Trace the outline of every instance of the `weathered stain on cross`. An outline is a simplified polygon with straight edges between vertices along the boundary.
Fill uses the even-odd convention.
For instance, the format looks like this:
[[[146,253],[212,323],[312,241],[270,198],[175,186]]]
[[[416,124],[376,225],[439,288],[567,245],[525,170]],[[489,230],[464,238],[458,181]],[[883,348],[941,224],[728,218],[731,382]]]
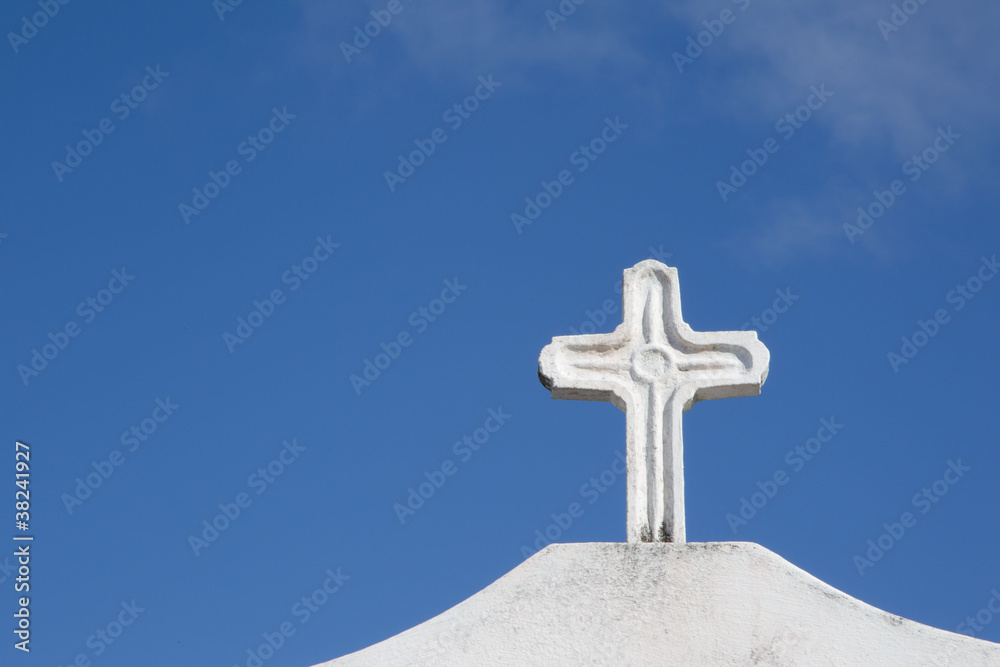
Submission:
[[[700,400],[758,395],[768,373],[769,353],[754,331],[695,332],[682,320],[677,270],[654,260],[645,260],[624,272],[623,321],[612,333],[555,337],[542,351],[539,360],[539,378],[555,399],[610,401],[626,413],[627,507],[627,538],[629,542],[686,542],[683,469],[682,414]]]

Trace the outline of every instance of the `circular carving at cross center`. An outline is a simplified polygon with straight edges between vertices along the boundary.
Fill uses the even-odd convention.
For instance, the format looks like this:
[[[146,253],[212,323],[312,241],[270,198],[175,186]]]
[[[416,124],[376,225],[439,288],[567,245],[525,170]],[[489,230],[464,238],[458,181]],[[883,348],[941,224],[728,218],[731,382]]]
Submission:
[[[634,352],[631,359],[632,373],[635,378],[649,382],[655,382],[665,378],[673,367],[670,353],[666,346],[654,344],[646,344]]]

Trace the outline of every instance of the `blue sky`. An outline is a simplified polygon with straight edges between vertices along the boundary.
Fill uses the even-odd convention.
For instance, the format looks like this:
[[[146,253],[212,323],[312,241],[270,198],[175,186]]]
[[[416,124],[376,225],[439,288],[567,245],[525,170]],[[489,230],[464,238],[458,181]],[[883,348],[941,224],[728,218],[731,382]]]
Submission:
[[[14,441],[31,444],[31,654],[16,651],[8,629],[4,665],[252,665],[263,644],[266,665],[313,665],[387,638],[458,603],[518,565],[547,531],[559,542],[623,541],[626,485],[614,468],[624,445],[624,415],[609,404],[552,401],[536,377],[537,355],[552,336],[613,328],[619,321],[621,271],[649,257],[678,267],[685,320],[697,331],[757,328],[772,357],[761,397],[699,403],[684,417],[688,539],[756,541],[839,589],[906,618],[1000,642],[997,508],[1000,504],[996,330],[1000,324],[995,185],[998,174],[998,7],[979,2],[890,3],[764,4],[756,0],[569,4],[491,0],[348,3],[59,3],[16,0],[0,12],[4,32],[0,241],[0,387],[8,536],[14,536]],[[11,540],[0,556],[3,614],[16,610]]]

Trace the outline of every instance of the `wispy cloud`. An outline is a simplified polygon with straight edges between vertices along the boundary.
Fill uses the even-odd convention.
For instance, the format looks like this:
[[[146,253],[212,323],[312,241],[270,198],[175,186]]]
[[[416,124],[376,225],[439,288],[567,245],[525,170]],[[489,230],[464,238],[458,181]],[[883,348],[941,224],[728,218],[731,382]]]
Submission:
[[[504,71],[509,78],[529,68],[550,67],[566,72],[584,75],[601,66],[637,67],[645,60],[630,44],[626,37],[623,8],[596,3],[581,5],[558,30],[553,31],[544,15],[547,4],[515,5],[499,0],[401,0],[404,8],[377,39],[395,42],[391,51],[399,66],[419,71],[428,78],[460,77],[464,79],[486,71]],[[343,41],[349,42],[354,27],[371,20],[370,11],[385,9],[386,2],[374,2],[363,8],[313,0],[300,0],[303,19],[301,49],[303,54],[320,62],[346,64],[339,45]],[[378,60],[384,65],[390,50],[374,48],[364,57]],[[405,57],[398,58],[401,48]]]
[[[759,201],[760,221],[729,241],[733,254],[757,265],[778,266],[818,257],[865,257],[889,263],[914,252],[912,240],[887,221],[850,245],[841,227],[856,217],[856,207],[871,198],[872,187],[886,188],[892,179],[900,178],[899,165],[924,149],[935,139],[937,128],[952,126],[964,137],[960,162],[950,156],[935,166],[935,179],[919,187],[957,194],[970,182],[981,180],[985,156],[979,154],[1000,136],[1000,51],[994,47],[1000,22],[1000,7],[993,2],[928,0],[896,30],[880,29],[879,20],[891,21],[893,2],[862,2],[854,0],[822,5],[804,2],[768,4],[756,0],[712,47],[712,57],[736,67],[703,70],[705,95],[716,95],[720,85],[728,91],[724,104],[732,118],[749,122],[770,120],[797,104],[802,91],[815,84],[826,84],[837,96],[828,113],[817,114],[814,121],[832,137],[825,154],[814,157],[830,161],[832,178],[814,192]],[[691,30],[702,29],[701,21],[719,16],[719,0],[688,0],[672,10]]]
[[[817,256],[832,256],[844,247],[838,241],[843,242],[841,226],[841,220],[833,219],[818,211],[814,203],[801,198],[772,200],[766,208],[763,218],[765,222],[757,226],[738,232],[722,243],[745,265],[772,268],[779,267],[797,260],[804,261]]]
[[[763,222],[733,240],[733,252],[773,265],[848,251],[857,256],[860,249],[889,261],[904,250],[881,247],[880,234],[868,234],[853,247],[844,240],[842,227],[854,209],[899,174],[897,166],[932,142],[938,127],[953,125],[963,136],[962,161],[944,160],[935,169],[935,183],[920,186],[962,191],[965,180],[981,180],[991,161],[976,154],[1000,137],[1000,49],[993,48],[1000,23],[1000,5],[973,0],[929,0],[886,40],[877,22],[891,19],[893,2],[852,0],[818,5],[804,0],[772,4],[751,0],[745,12],[726,0],[681,0],[672,4],[586,2],[553,31],[544,10],[557,8],[558,2],[513,2],[505,0],[402,0],[404,8],[357,61],[347,65],[339,44],[350,40],[354,27],[370,20],[369,11],[384,9],[387,0],[375,0],[362,8],[317,0],[299,0],[303,22],[294,40],[298,55],[319,66],[329,84],[350,68],[379,70],[372,86],[351,98],[362,107],[392,87],[387,82],[469,80],[485,72],[494,72],[520,89],[540,71],[584,79],[609,70],[652,111],[648,131],[676,132],[676,115],[685,106],[672,103],[672,85],[679,77],[670,58],[679,31],[695,34],[727,7],[739,16],[715,42],[709,54],[684,76],[684,85],[700,87],[710,108],[722,111],[736,122],[769,124],[802,103],[803,92],[823,83],[836,94],[835,101],[812,121],[831,138],[817,159],[827,160],[838,175],[812,192],[756,200]]]
[[[852,145],[885,143],[901,157],[913,151],[941,124],[961,124],[968,130],[995,133],[1000,122],[1000,90],[996,85],[1000,71],[1000,51],[994,47],[1000,16],[1000,5],[969,0],[930,0],[886,40],[876,23],[891,16],[892,3],[850,0],[824,5],[808,2],[766,4],[756,0],[712,50],[727,51],[737,61],[747,64],[732,81],[740,93],[732,97],[733,113],[746,114],[748,106],[769,118],[783,111],[810,85],[824,83],[838,92],[838,111],[818,121],[827,124],[836,140]],[[680,13],[692,27],[720,12],[718,0],[690,0],[681,6]]]

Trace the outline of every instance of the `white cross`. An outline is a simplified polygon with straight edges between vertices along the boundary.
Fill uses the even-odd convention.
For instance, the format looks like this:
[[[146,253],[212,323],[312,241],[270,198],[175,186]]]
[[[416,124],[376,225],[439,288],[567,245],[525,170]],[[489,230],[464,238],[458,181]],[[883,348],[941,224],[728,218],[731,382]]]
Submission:
[[[611,402],[626,413],[627,513],[627,538],[629,542],[658,541],[680,543],[686,542],[681,415],[699,400],[758,395],[768,372],[769,352],[753,331],[695,332],[682,320],[677,270],[654,260],[646,260],[623,272],[623,322],[612,333],[555,337],[542,351],[539,360],[539,378],[554,398]]]

